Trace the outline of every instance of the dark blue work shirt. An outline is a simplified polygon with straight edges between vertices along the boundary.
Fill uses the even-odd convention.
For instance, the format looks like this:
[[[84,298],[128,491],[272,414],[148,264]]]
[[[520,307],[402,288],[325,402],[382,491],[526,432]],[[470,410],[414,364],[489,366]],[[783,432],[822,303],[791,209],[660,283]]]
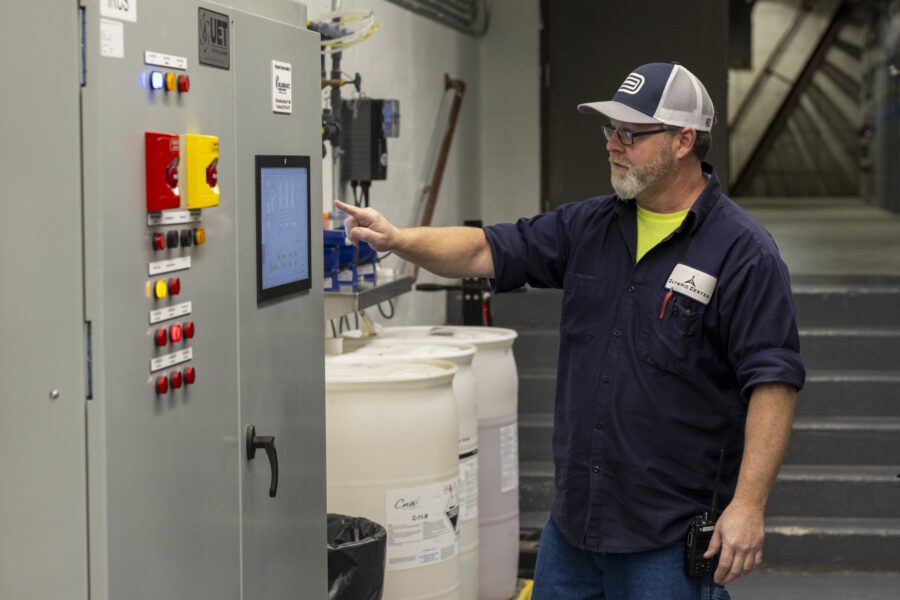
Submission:
[[[664,548],[684,538],[690,519],[709,508],[720,450],[726,450],[720,489],[721,507],[733,497],[744,443],[744,427],[750,394],[756,384],[778,382],[801,388],[805,380],[788,272],[769,233],[722,192],[712,167],[704,163],[708,183],[679,227],[635,264],[637,233],[635,203],[612,196],[593,198],[510,224],[485,227],[495,267],[495,290],[500,292],[528,285],[563,289],[553,443],[556,494],[552,510],[554,521],[572,545],[597,552],[633,552]]]

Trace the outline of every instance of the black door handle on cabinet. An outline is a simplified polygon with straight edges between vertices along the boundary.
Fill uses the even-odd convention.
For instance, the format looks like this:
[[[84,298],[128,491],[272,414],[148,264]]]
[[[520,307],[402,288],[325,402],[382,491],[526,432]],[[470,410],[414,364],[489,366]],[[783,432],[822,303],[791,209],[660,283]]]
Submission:
[[[264,449],[269,461],[271,473],[269,496],[274,498],[276,496],[278,484],[278,460],[274,436],[256,436],[255,425],[248,425],[246,429],[246,448],[248,461],[254,459],[257,449]]]

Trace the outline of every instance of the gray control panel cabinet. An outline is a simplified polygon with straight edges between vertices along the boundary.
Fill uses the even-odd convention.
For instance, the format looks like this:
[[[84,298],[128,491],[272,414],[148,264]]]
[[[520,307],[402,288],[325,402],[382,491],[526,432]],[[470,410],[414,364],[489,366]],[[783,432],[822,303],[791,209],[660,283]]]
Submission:
[[[319,37],[306,29],[305,7],[289,0],[265,0],[212,3],[177,0],[83,1],[81,7],[40,0],[6,9],[0,33],[4,55],[18,58],[3,65],[3,77],[21,85],[5,93],[0,117],[4,210],[11,235],[0,238],[0,276],[24,282],[3,300],[0,420],[0,598],[153,599],[326,598],[323,319],[321,212]],[[310,156],[311,290],[257,303],[256,155]],[[169,133],[177,138],[179,207],[147,215],[146,132]],[[218,186],[218,202],[190,193],[187,181],[198,172],[186,157],[189,134],[216,137],[217,162],[205,162],[209,190]],[[273,436],[279,464],[278,494],[269,496],[272,471],[264,449],[248,460],[246,433],[251,424],[259,436]],[[284,109],[285,77],[276,88],[275,63],[290,67],[290,113]]]

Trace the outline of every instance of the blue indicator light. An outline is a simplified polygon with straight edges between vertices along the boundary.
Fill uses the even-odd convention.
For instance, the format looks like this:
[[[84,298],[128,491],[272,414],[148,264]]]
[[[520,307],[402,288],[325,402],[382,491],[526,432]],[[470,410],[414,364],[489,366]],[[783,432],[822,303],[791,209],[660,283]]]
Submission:
[[[150,88],[154,90],[158,90],[163,88],[164,84],[164,74],[160,71],[152,71],[150,75]]]

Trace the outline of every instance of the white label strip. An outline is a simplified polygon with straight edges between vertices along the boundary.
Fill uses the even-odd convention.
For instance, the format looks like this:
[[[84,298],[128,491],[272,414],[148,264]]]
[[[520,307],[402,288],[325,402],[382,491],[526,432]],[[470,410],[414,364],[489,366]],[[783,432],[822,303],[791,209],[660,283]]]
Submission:
[[[188,269],[191,267],[191,259],[190,255],[185,257],[182,257],[149,263],[148,271],[150,276],[176,271]]]
[[[150,371],[152,373],[192,360],[192,348],[187,348],[177,352],[151,359],[150,364]]]
[[[187,58],[150,51],[145,51],[145,64],[184,70],[188,69]]]
[[[103,17],[107,17],[132,22],[137,22],[137,0],[100,0],[99,4],[100,14]]]
[[[195,222],[201,221],[201,214],[200,210],[169,210],[164,212],[148,213],[147,218],[147,222],[148,226],[168,225]]]
[[[185,302],[183,303],[156,310],[150,312],[150,319],[149,321],[151,325],[164,321],[191,314],[192,310],[192,302]]]

